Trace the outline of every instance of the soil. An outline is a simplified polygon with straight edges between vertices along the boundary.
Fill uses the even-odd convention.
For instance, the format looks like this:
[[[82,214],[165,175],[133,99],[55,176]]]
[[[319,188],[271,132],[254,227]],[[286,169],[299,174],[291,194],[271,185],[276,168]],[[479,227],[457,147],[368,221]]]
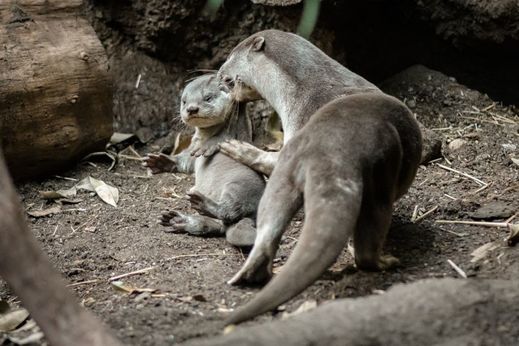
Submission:
[[[117,208],[104,203],[93,193],[79,192],[79,204],[63,205],[60,213],[41,218],[28,217],[30,227],[55,265],[70,283],[79,283],[72,288],[83,305],[102,318],[127,345],[162,345],[180,343],[193,338],[214,336],[222,333],[222,320],[231,309],[246,302],[259,289],[228,286],[226,282],[241,266],[246,254],[230,245],[222,238],[199,238],[183,234],[164,233],[165,228],[156,222],[162,210],[175,209],[191,212],[189,202],[183,198],[193,183],[193,177],[180,174],[167,174],[148,176],[139,161],[122,158],[114,171],[108,171],[109,163],[80,163],[73,169],[43,181],[20,184],[18,188],[26,208],[32,211],[51,207],[39,196],[39,191],[69,188],[76,183],[68,178],[80,180],[88,175],[119,188],[120,198]],[[500,205],[506,210],[487,217],[488,221],[503,221],[518,211],[519,167],[511,158],[519,159],[519,115],[513,107],[505,107],[437,72],[419,66],[414,67],[386,82],[384,88],[407,103],[425,125],[444,139],[444,159],[421,167],[412,188],[395,206],[393,222],[385,250],[400,258],[403,267],[393,271],[373,273],[357,271],[349,254],[345,250],[334,266],[316,283],[279,310],[293,311],[306,301],[314,299],[318,302],[347,297],[360,297],[384,291],[396,283],[410,283],[425,278],[459,277],[446,260],[451,260],[472,279],[491,278],[510,279],[519,276],[519,247],[508,247],[503,240],[507,235],[506,228],[437,223],[436,220],[471,220],[469,214],[493,202],[490,214]],[[296,244],[303,216],[300,212],[283,237],[275,266],[281,267]],[[138,288],[151,288],[157,291],[129,294],[115,289],[108,281],[110,277],[153,266],[150,271],[120,279],[126,285]],[[498,246],[479,261],[471,263],[471,253],[482,245],[495,241]],[[5,284],[0,284],[0,298],[18,305]],[[444,169],[439,164],[452,168],[479,179],[489,186],[485,188],[472,179]],[[247,324],[281,318],[282,312],[262,316]],[[140,154],[157,151],[159,147],[151,144],[137,149]],[[418,216],[435,209],[417,223],[410,222],[415,209]],[[78,284],[89,280],[98,280],[93,283]]]

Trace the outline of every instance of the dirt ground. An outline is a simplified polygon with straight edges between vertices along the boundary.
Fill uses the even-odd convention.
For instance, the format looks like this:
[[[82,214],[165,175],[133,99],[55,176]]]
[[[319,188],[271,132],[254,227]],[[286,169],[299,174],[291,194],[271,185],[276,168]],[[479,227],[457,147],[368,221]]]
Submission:
[[[231,287],[225,283],[241,266],[246,254],[226,243],[224,238],[199,238],[183,234],[164,233],[164,226],[156,224],[161,211],[168,209],[190,210],[188,201],[182,198],[193,184],[193,178],[182,174],[165,174],[149,177],[139,161],[122,158],[114,171],[108,171],[108,163],[81,163],[71,170],[40,182],[29,182],[17,185],[25,206],[30,211],[52,207],[40,197],[39,191],[69,188],[82,178],[92,176],[118,188],[121,197],[116,208],[102,202],[98,196],[85,192],[78,193],[79,203],[63,205],[60,213],[45,217],[28,217],[30,226],[54,264],[70,283],[82,304],[102,318],[127,345],[163,345],[183,342],[189,339],[222,334],[222,320],[231,309],[246,302],[258,289]],[[412,188],[396,205],[386,250],[401,259],[402,267],[393,271],[374,273],[354,270],[351,256],[345,251],[330,271],[303,293],[282,307],[278,313],[264,315],[249,324],[282,318],[283,312],[293,311],[306,301],[315,299],[318,303],[332,299],[379,294],[396,283],[408,283],[424,278],[459,277],[446,260],[451,260],[465,272],[469,279],[488,278],[508,279],[519,275],[519,247],[508,247],[504,241],[508,233],[506,228],[437,223],[436,220],[455,220],[504,221],[519,211],[519,164],[513,162],[512,158],[519,159],[519,115],[515,109],[497,104],[484,95],[471,90],[436,72],[417,67],[386,82],[385,89],[404,100],[426,126],[441,136],[444,143],[444,159],[421,167]],[[300,212],[283,238],[275,266],[281,267],[296,244],[303,216]],[[108,280],[113,276],[152,267],[149,271],[120,279],[126,285],[155,291],[129,294],[115,289]],[[471,252],[483,245],[495,241],[497,247],[477,262],[472,262]],[[0,283],[0,298],[15,306],[17,302],[4,283]],[[137,148],[141,155],[158,150],[155,145]],[[447,170],[440,165],[460,171],[481,181]],[[412,216],[419,217],[430,210],[420,221],[411,222]]]

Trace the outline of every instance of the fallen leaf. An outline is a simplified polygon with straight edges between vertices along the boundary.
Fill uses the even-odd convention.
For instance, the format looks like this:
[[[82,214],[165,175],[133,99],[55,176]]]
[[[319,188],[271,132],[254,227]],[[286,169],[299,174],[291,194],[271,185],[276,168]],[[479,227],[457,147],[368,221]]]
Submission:
[[[201,302],[207,302],[207,299],[201,294],[197,294],[192,296],[193,300]]]
[[[128,133],[122,133],[114,132],[110,139],[109,143],[113,145],[114,144],[118,144],[129,139],[136,136],[134,135],[136,134]]]
[[[69,189],[65,189],[54,191],[40,191],[40,196],[44,199],[51,200],[65,198],[70,198],[76,196],[77,192],[76,186],[73,186],[73,187]]]
[[[519,224],[509,224],[508,227],[510,234],[508,238],[507,239],[507,244],[510,246],[515,246],[519,241]]]
[[[317,301],[312,299],[304,302],[293,312],[291,313],[284,312],[282,316],[282,320],[283,319],[302,313],[313,309],[318,306],[317,305]]]
[[[55,206],[45,209],[42,210],[28,211],[27,212],[30,216],[37,217],[35,218],[47,216],[52,214],[56,214],[61,212],[61,206],[59,205],[55,205]]]
[[[518,166],[519,166],[519,159],[517,158],[511,158],[512,162]]]
[[[119,199],[119,193],[118,189],[114,187],[109,185],[102,181],[88,176],[82,180],[76,185],[77,189],[82,189],[95,192],[104,202],[117,208],[117,203]]]
[[[470,262],[473,263],[478,261],[484,258],[491,252],[496,249],[500,247],[500,242],[498,241],[493,241],[495,242],[490,242],[483,245],[474,250],[471,254],[472,258]]]
[[[23,338],[19,338],[11,336],[8,336],[9,340],[15,345],[21,345],[19,346],[27,345],[31,345],[40,344],[40,341],[44,338],[44,334],[40,331],[37,332],[32,334],[28,336]]]
[[[6,332],[14,330],[21,324],[29,317],[29,312],[25,309],[19,309],[6,314],[0,315],[0,332]]]
[[[157,289],[147,288],[138,288],[134,287],[124,284],[124,282],[120,281],[111,281],[111,284],[113,288],[119,291],[124,292],[128,294],[140,293],[144,293],[147,292],[152,293],[157,291]]]

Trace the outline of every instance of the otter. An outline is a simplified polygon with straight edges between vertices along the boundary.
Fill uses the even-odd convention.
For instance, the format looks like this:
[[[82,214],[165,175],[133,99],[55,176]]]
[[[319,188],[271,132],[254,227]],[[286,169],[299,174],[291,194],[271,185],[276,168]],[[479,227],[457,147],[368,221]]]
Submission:
[[[196,128],[191,143],[185,151],[170,158],[163,154],[149,154],[145,157],[144,166],[150,168],[153,174],[165,172],[195,173],[195,185],[188,193],[192,207],[198,211],[201,215],[188,215],[174,210],[163,214],[160,221],[162,225],[170,227],[172,232],[185,232],[198,236],[214,236],[225,235],[228,242],[236,246],[252,246],[256,235],[254,224],[255,216],[259,201],[265,187],[265,180],[259,173],[221,153],[217,153],[219,143],[227,139],[234,138],[251,141],[252,137],[250,122],[244,113],[239,116],[234,110],[234,104],[229,94],[221,90],[215,74],[209,74],[195,79],[186,86],[181,97],[181,119],[186,125]],[[238,111],[245,112],[245,107],[239,107]]]
[[[0,149],[0,275],[7,283],[18,297],[42,330],[50,344],[57,346],[118,346],[123,345],[114,338],[98,319],[80,306],[65,286],[62,279],[52,266],[26,225],[23,210],[7,170],[2,154]]]
[[[398,265],[398,259],[389,255],[382,255],[382,249],[391,220],[393,203],[407,191],[413,181],[421,159],[422,141],[418,125],[409,109],[400,101],[384,93],[371,83],[341,65],[308,41],[297,35],[276,30],[267,30],[252,35],[236,46],[218,72],[222,88],[230,91],[236,100],[245,101],[261,98],[266,99],[278,113],[284,129],[285,143],[278,154],[263,153],[259,149],[233,141],[220,144],[221,151],[239,159],[249,155],[251,166],[272,172],[258,209],[257,222],[257,236],[252,251],[240,271],[230,280],[229,284],[243,284],[263,282],[272,278],[272,265],[282,234],[295,213],[304,204],[305,219],[303,229],[296,247],[281,271],[248,303],[231,314],[226,323],[231,324],[239,323],[271,310],[297,295],[320,277],[327,268],[333,264],[349,239],[353,238],[355,264],[361,270],[384,270]]]

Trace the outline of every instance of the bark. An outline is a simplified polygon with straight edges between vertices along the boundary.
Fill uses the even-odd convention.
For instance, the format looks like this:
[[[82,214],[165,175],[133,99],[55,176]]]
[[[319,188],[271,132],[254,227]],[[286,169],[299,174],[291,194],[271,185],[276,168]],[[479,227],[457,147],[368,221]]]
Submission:
[[[81,307],[66,288],[60,276],[52,267],[49,261],[30,232],[25,222],[23,209],[8,174],[1,151],[0,152],[0,275],[9,285],[22,302],[43,331],[49,342],[55,346],[68,346],[72,345],[85,346],[100,346],[121,345],[101,324],[95,317]]]
[[[103,47],[89,23],[79,15],[82,10],[82,1],[5,0],[0,3],[0,40],[3,44],[0,57],[2,75],[0,79],[0,119],[4,121],[0,126],[1,139],[8,165],[15,180],[55,172],[68,166],[86,154],[103,148],[112,133],[112,99],[111,80],[107,72],[107,61]]]

